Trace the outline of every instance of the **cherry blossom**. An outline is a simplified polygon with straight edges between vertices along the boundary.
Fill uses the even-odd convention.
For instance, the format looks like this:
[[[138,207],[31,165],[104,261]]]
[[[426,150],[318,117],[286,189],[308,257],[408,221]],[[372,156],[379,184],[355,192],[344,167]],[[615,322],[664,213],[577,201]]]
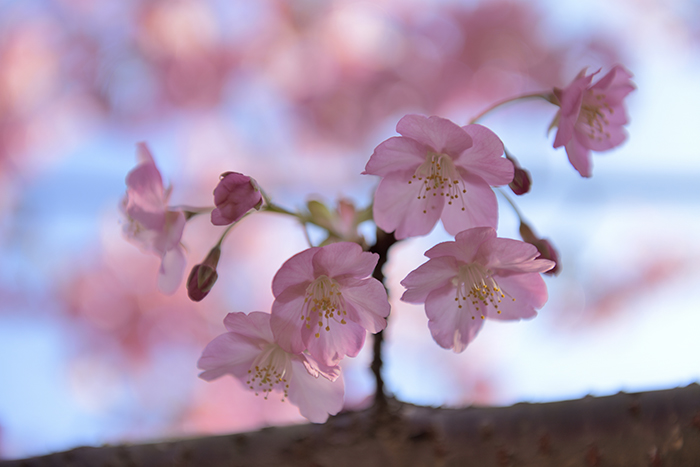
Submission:
[[[167,204],[172,188],[164,189],[161,175],[148,148],[145,143],[138,143],[137,148],[137,156],[140,163],[126,176],[127,191],[120,208],[128,220],[122,228],[126,237],[144,250],[158,255],[161,259],[158,281],[158,287],[163,293],[172,294],[178,288],[183,276],[185,264],[184,251],[180,243],[186,220],[183,212],[179,210],[169,210]]]
[[[635,89],[630,79],[633,75],[623,67],[618,65],[591,87],[592,79],[600,70],[586,76],[586,69],[582,70],[573,82],[564,89],[555,89],[554,93],[561,106],[551,126],[559,126],[553,146],[557,148],[564,145],[570,162],[583,177],[590,177],[592,169],[590,151],[603,151],[611,149],[623,143],[627,136],[623,127],[628,121],[623,101],[626,96]]]
[[[385,327],[390,308],[384,286],[377,280],[370,277],[379,259],[377,254],[365,252],[356,243],[341,242],[319,247],[314,247],[297,254],[284,263],[273,279],[272,288],[275,299],[273,303],[271,325],[276,341],[282,348],[291,353],[298,353],[307,349],[314,358],[328,365],[334,365],[346,355],[353,357],[357,355],[364,343],[366,332],[377,333]]]
[[[535,246],[516,240],[496,237],[494,228],[482,227],[459,232],[454,240],[438,244],[425,253],[429,260],[410,273],[401,283],[407,289],[400,300],[412,303],[424,303],[431,333],[435,341],[442,347],[458,353],[463,351],[479,332],[485,319],[512,320],[532,318],[547,300],[546,286],[540,274],[554,267],[555,263],[544,259],[536,259],[539,254]]]
[[[305,353],[288,353],[275,343],[270,326],[270,314],[256,311],[249,314],[240,312],[228,314],[223,321],[228,332],[217,337],[208,344],[198,362],[198,368],[204,371],[198,376],[208,382],[227,374],[233,375],[258,395],[262,393],[265,399],[274,391],[282,392],[282,401],[287,399],[299,408],[302,415],[314,423],[324,423],[330,415],[335,415],[342,409],[344,400],[344,385],[339,366],[327,366],[314,360],[311,356]]]
[[[211,214],[211,220],[214,225],[228,225],[241,219],[246,213],[252,209],[260,209],[263,201],[261,192],[255,180],[248,176],[234,172],[227,172],[221,175],[221,179],[214,191],[214,200],[216,207]]]
[[[194,266],[189,275],[187,281],[187,289],[188,297],[192,300],[198,302],[208,295],[218,278],[218,274],[216,270],[221,253],[221,249],[218,245],[212,248],[203,262]]]
[[[374,220],[379,227],[388,232],[395,231],[396,239],[428,234],[441,218],[446,231],[453,235],[467,228],[482,226],[496,227],[498,220],[497,200],[490,186],[506,185],[513,180],[514,170],[513,164],[502,156],[504,151],[502,142],[495,134],[483,126],[475,124],[460,127],[451,121],[435,116],[406,115],[398,122],[396,130],[403,136],[390,138],[378,145],[367,164],[364,173],[383,177],[376,191],[374,206]]]

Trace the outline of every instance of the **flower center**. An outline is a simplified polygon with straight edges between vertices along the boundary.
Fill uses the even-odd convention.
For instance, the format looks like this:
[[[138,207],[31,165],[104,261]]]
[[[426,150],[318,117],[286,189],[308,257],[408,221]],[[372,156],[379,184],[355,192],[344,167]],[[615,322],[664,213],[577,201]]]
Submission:
[[[321,330],[330,331],[330,324],[332,320],[341,324],[347,324],[344,318],[347,314],[345,307],[345,302],[341,293],[337,282],[325,275],[321,275],[307,287],[304,301],[305,305],[306,314],[302,311],[301,319],[305,322],[306,327],[310,329],[314,326],[318,325],[318,331],[315,335],[318,339]]]
[[[418,196],[419,200],[424,200],[431,196],[445,196],[448,200],[448,205],[452,205],[453,201],[460,200],[462,204],[461,211],[465,210],[462,194],[466,193],[461,178],[457,172],[449,155],[428,151],[425,162],[418,167],[412,177],[408,182],[410,184],[417,181],[421,184]],[[422,213],[428,213],[425,208]]]
[[[274,343],[269,343],[254,360],[248,372],[248,378],[246,382],[251,390],[255,391],[256,396],[263,392],[265,400],[274,389],[282,390],[283,394],[282,402],[288,397],[288,392],[289,384],[285,376],[288,372],[289,356],[281,347]]]
[[[489,271],[483,265],[476,263],[470,263],[459,267],[457,275],[451,280],[456,287],[456,295],[455,300],[458,304],[459,309],[463,309],[463,304],[468,302],[472,305],[468,309],[476,311],[482,320],[485,318],[485,313],[490,305],[498,314],[502,314],[499,305],[507,295],[500,287]],[[476,318],[472,313],[472,319]],[[511,299],[515,302],[515,297]]]
[[[601,142],[604,138],[609,139],[611,135],[605,128],[609,125],[609,121],[604,113],[613,114],[613,109],[605,100],[605,94],[594,94],[592,90],[588,90],[580,111],[579,120],[583,121],[588,125],[589,129],[587,134],[590,139],[594,139]]]

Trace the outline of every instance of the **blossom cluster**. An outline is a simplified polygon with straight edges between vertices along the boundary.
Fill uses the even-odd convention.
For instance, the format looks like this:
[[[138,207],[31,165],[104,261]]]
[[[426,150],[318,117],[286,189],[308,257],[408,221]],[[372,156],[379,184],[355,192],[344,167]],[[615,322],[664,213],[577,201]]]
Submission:
[[[508,185],[517,196],[528,192],[531,185],[530,173],[521,167],[494,132],[476,122],[462,126],[441,117],[409,114],[398,120],[397,135],[377,145],[362,174],[381,176],[371,208],[358,212],[348,200],[342,200],[336,213],[317,201],[309,201],[307,211],[292,212],[271,203],[253,178],[236,172],[224,172],[214,191],[213,207],[193,210],[168,206],[171,188],[166,189],[152,156],[144,142],[138,145],[139,165],[126,176],[127,192],[122,204],[125,235],[144,249],[160,257],[159,286],[164,293],[174,293],[183,277],[185,259],[181,239],[186,221],[195,215],[210,211],[212,225],[229,226],[201,264],[194,265],[187,280],[188,296],[195,301],[203,300],[215,284],[222,243],[231,226],[255,210],[287,214],[326,230],[329,236],[318,246],[312,246],[286,260],[270,284],[274,297],[270,312],[230,313],[223,319],[227,332],[210,341],[199,360],[200,378],[210,381],[228,373],[241,381],[251,390],[267,398],[274,390],[299,408],[302,415],[319,424],[343,408],[344,388],[340,364],[344,357],[356,357],[364,345],[367,333],[378,333],[386,327],[391,308],[384,285],[373,277],[381,256],[367,251],[365,239],[358,233],[358,224],[369,219],[396,241],[429,234],[439,221],[454,240],[440,243],[424,252],[428,260],[400,281],[405,288],[401,301],[424,305],[430,332],[437,345],[461,353],[474,340],[486,320],[517,320],[533,318],[547,301],[547,289],[541,274],[559,270],[558,255],[548,240],[538,237],[528,223],[520,218],[520,240],[497,237],[498,204],[494,188]],[[574,168],[585,178],[591,175],[590,152],[611,149],[624,141],[627,118],[622,101],[634,88],[629,71],[618,65],[596,83],[583,70],[569,86],[538,95],[560,107],[551,126],[558,129],[553,147],[564,147]]]

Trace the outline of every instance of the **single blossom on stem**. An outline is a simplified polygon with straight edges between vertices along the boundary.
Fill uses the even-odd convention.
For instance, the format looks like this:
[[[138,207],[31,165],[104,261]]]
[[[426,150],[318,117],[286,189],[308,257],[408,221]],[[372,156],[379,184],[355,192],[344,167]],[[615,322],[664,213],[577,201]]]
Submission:
[[[299,408],[302,415],[314,423],[324,423],[330,415],[335,415],[342,409],[344,398],[344,386],[339,366],[327,366],[314,360],[311,356],[305,353],[288,353],[275,343],[270,326],[270,314],[261,312],[247,313],[229,313],[223,321],[228,332],[217,337],[208,344],[198,362],[198,368],[204,371],[198,376],[208,382],[227,374],[231,374],[242,382],[257,395],[263,394],[265,399],[274,391],[282,392],[282,400],[287,399]]]
[[[246,213],[252,209],[260,209],[263,202],[262,194],[255,180],[248,176],[234,172],[227,172],[221,175],[220,181],[214,191],[214,202],[216,207],[211,214],[211,220],[214,225],[227,225],[235,222],[241,219]]]
[[[429,320],[429,328],[434,339],[440,346],[458,353],[463,351],[479,332],[485,319],[512,320],[532,318],[547,300],[546,286],[539,273],[547,271],[556,265],[552,261],[536,258],[540,255],[533,245],[516,240],[497,237],[494,228],[482,227],[459,232],[454,240],[438,244],[425,253],[429,260],[410,273],[401,283],[407,289],[400,300],[412,303],[425,303],[425,310]]]
[[[406,115],[398,122],[396,130],[403,136],[390,138],[378,145],[367,164],[364,173],[383,177],[376,191],[374,206],[374,219],[377,225],[386,232],[394,231],[397,239],[428,234],[441,218],[446,231],[453,235],[468,228],[480,226],[497,227],[498,211],[496,198],[490,186],[508,185],[513,179],[514,173],[513,163],[502,157],[504,151],[503,144],[495,134],[481,125],[473,124],[461,127],[450,121],[436,116]]]
[[[590,177],[592,168],[590,151],[603,151],[611,149],[623,143],[627,136],[623,127],[628,121],[623,101],[626,96],[635,89],[630,79],[633,75],[623,67],[617,64],[607,75],[591,86],[592,79],[600,70],[588,75],[582,70],[573,82],[563,89],[555,89],[554,93],[560,104],[560,108],[551,126],[558,128],[553,145],[555,149],[564,145],[570,162],[582,177]]]
[[[292,257],[284,263],[273,279],[272,288],[275,299],[273,303],[271,324],[276,342],[289,353],[298,353],[307,349],[314,358],[328,365],[336,365],[345,355],[356,356],[363,346],[367,331],[376,333],[385,328],[390,307],[384,286],[377,280],[370,277],[379,259],[377,254],[365,252],[356,243],[341,242],[319,247],[310,248]]]
[[[137,155],[139,163],[126,177],[127,192],[120,206],[127,220],[123,227],[124,233],[129,240],[137,244],[144,250],[158,255],[161,259],[158,281],[158,287],[163,293],[172,294],[178,288],[183,276],[185,264],[184,251],[180,243],[186,221],[184,213],[179,210],[169,210],[167,204],[172,188],[164,189],[161,175],[148,148],[144,142],[137,145]]]

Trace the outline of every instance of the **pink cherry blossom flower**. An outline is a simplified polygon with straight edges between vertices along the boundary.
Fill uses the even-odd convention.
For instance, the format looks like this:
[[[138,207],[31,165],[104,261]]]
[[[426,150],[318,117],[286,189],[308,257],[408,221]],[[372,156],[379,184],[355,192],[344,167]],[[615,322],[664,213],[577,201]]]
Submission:
[[[434,116],[406,115],[398,122],[396,130],[403,136],[390,138],[378,145],[367,164],[364,173],[383,177],[377,189],[374,204],[374,220],[379,227],[387,232],[395,231],[396,239],[428,234],[440,218],[447,232],[454,234],[465,229],[480,226],[496,227],[498,220],[497,200],[490,186],[504,185],[512,181],[514,174],[513,164],[501,156],[504,151],[503,144],[495,134],[483,126],[475,124],[461,127],[448,120]]]
[[[555,89],[554,93],[561,105],[552,125],[559,127],[552,147],[556,148],[565,146],[569,160],[576,170],[584,177],[591,177],[591,162],[590,151],[603,151],[611,149],[623,143],[628,136],[622,126],[629,122],[622,102],[626,96],[635,89],[630,79],[633,75],[623,67],[618,65],[595,84],[591,86],[592,79],[600,70],[586,76],[585,69],[581,71],[574,81],[564,89]]]
[[[227,172],[221,175],[221,179],[214,191],[214,200],[216,207],[211,214],[211,220],[214,225],[228,225],[241,219],[246,213],[252,209],[260,209],[263,201],[261,192],[255,180],[245,175],[234,172]]]
[[[208,344],[198,362],[198,368],[204,371],[198,376],[208,382],[229,373],[246,384],[248,388],[258,394],[262,393],[266,400],[272,391],[280,391],[283,395],[283,400],[287,399],[299,408],[302,415],[314,423],[324,423],[330,415],[335,415],[343,408],[344,386],[339,366],[326,366],[316,361],[306,353],[295,354],[287,352],[274,342],[273,336],[270,326],[270,314],[261,312],[229,313],[225,318],[224,323],[228,332],[217,337]]]
[[[126,176],[127,192],[121,204],[121,208],[127,219],[123,229],[126,237],[144,250],[158,255],[161,259],[158,281],[158,287],[163,293],[172,294],[178,288],[183,276],[185,265],[184,251],[180,243],[186,221],[184,213],[179,210],[169,210],[167,205],[171,189],[164,189],[161,175],[148,148],[144,142],[137,145],[137,156],[140,163]]]
[[[425,253],[429,260],[408,275],[401,283],[407,289],[401,299],[410,303],[424,303],[431,333],[435,341],[443,348],[452,349],[457,353],[462,352],[475,337],[481,328],[485,319],[516,320],[534,317],[547,300],[546,286],[540,274],[554,267],[553,261],[535,258],[540,254],[533,245],[513,239],[497,238],[494,228],[483,227],[471,229],[458,233],[454,241],[440,243]]]
[[[313,247],[294,256],[284,263],[273,279],[272,288],[275,299],[273,303],[271,325],[276,341],[282,348],[291,353],[298,353],[307,349],[314,358],[328,365],[334,365],[346,355],[353,357],[357,355],[364,343],[366,332],[376,333],[385,328],[390,308],[385,289],[379,281],[370,277],[378,261],[378,254],[364,252],[358,244],[347,242],[340,242],[320,247]]]

